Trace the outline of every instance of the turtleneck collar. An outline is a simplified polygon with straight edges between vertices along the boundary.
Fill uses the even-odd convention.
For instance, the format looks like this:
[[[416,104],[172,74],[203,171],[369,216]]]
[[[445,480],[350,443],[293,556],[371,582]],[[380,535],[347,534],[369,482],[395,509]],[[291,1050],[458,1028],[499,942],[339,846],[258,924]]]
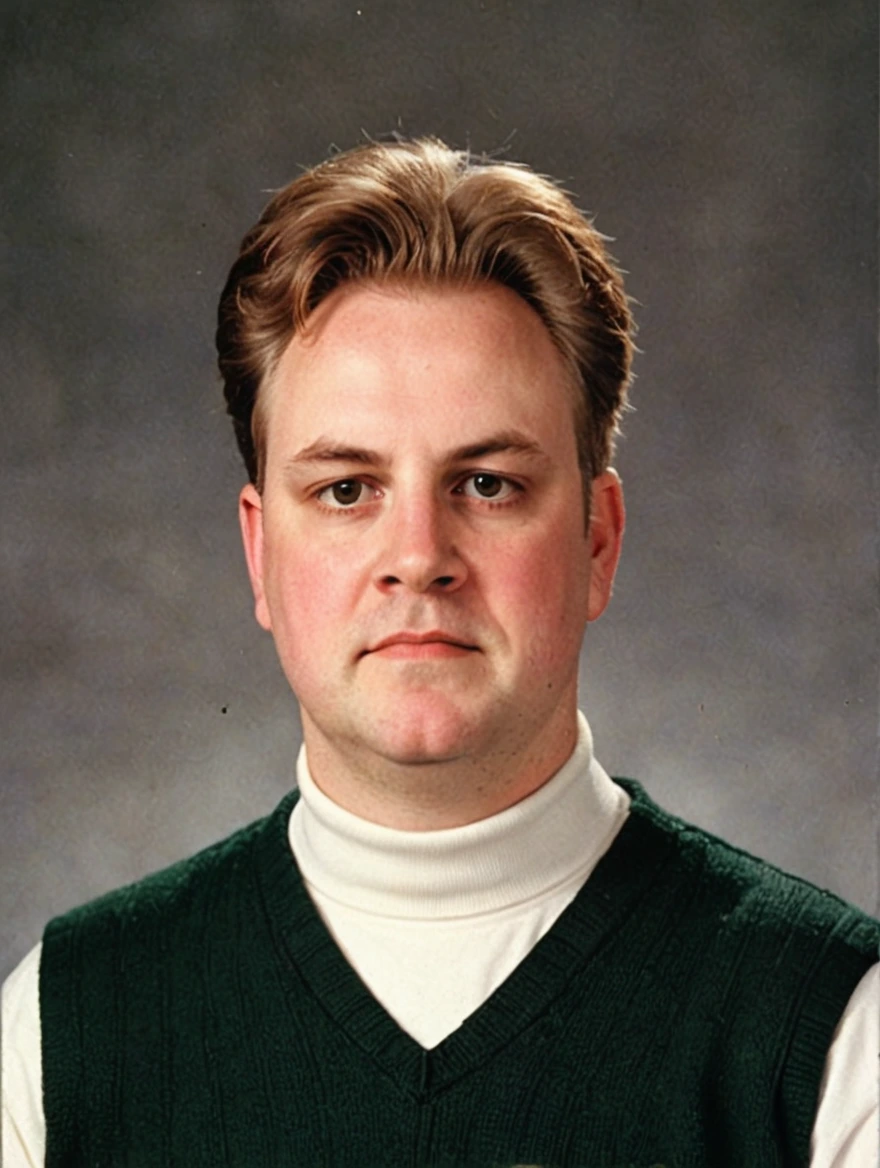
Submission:
[[[609,777],[593,756],[591,733],[585,716],[578,710],[578,741],[568,761],[533,794],[494,816],[461,827],[430,831],[405,831],[371,823],[341,808],[321,792],[310,775],[304,743],[297,759],[298,800],[290,819],[290,844],[305,881],[320,894],[355,909],[383,916],[440,920],[494,912],[541,897],[577,877],[583,882],[603,855],[629,812],[629,796]]]

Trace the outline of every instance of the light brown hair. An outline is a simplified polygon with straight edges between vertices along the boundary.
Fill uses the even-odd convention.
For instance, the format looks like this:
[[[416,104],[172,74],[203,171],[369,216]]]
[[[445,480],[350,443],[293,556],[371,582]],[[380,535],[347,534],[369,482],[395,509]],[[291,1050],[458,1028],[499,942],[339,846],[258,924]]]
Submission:
[[[557,185],[523,165],[452,150],[436,138],[370,143],[337,155],[311,169],[275,194],[257,224],[246,234],[220,299],[216,340],[227,405],[249,478],[262,489],[264,438],[259,393],[295,333],[305,328],[309,315],[328,294],[345,281],[462,286],[493,280],[514,290],[540,315],[571,374],[577,448],[587,501],[591,479],[608,467],[626,398],[633,347],[633,324],[620,274],[605,250],[603,238]]]

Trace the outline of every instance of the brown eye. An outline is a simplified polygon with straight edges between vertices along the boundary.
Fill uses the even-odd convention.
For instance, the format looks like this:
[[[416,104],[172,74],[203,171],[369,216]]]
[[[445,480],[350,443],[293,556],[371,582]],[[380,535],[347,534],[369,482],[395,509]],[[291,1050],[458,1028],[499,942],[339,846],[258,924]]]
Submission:
[[[344,505],[358,502],[363,485],[357,480],[343,480],[331,486],[333,497],[336,502]]]
[[[474,484],[478,491],[482,496],[487,498],[494,497],[498,494],[502,487],[502,480],[497,476],[489,474],[478,474],[473,477]]]
[[[477,472],[467,477],[457,489],[468,498],[476,499],[505,501],[520,489],[518,485],[502,476],[486,472]]]
[[[361,501],[362,493],[365,484],[355,479],[337,481],[319,491],[316,497],[325,506],[332,510],[340,511],[346,509],[351,509],[352,505]]]

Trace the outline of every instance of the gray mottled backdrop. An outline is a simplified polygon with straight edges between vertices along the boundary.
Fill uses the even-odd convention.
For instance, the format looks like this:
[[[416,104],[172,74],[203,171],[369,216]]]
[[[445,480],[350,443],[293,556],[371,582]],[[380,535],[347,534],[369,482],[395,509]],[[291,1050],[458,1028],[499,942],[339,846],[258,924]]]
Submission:
[[[4,5],[2,409],[2,832],[0,836],[0,974],[26,953],[51,915],[186,854],[269,809],[290,784],[300,725],[269,640],[254,625],[234,514],[241,473],[221,404],[211,351],[215,302],[238,241],[273,189],[329,151],[396,128],[507,153],[563,180],[615,242],[641,321],[639,375],[618,461],[628,495],[629,531],[615,601],[585,640],[581,696],[607,769],[640,778],[659,801],[728,838],[869,908],[875,908],[878,636],[874,479],[878,435],[875,375],[877,28],[868,0],[697,0],[666,3],[502,0],[289,0],[253,4],[240,0],[57,0]]]

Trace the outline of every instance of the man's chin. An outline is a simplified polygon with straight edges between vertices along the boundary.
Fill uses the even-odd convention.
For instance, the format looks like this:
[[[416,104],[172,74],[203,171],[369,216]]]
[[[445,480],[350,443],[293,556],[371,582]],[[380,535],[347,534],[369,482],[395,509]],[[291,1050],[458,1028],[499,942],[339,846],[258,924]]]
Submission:
[[[372,744],[375,751],[392,763],[403,766],[431,765],[452,762],[470,753],[479,740],[485,738],[488,728],[485,718],[480,718],[474,709],[464,710],[441,695],[418,699],[407,699],[391,704],[390,708],[377,713],[365,730],[364,739]]]

